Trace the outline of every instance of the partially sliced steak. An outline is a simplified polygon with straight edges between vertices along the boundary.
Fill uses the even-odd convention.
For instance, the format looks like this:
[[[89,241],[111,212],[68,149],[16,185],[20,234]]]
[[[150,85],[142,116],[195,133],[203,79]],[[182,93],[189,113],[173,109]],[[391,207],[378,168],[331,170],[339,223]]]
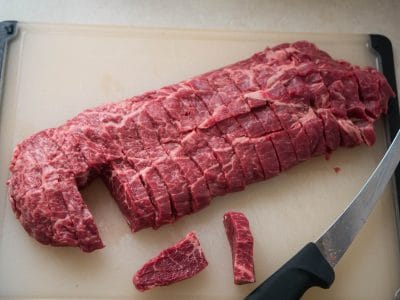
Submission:
[[[158,286],[163,286],[187,279],[192,277],[204,269],[208,264],[198,240],[194,232],[190,232],[186,237],[174,245],[164,250],[154,258],[150,260],[137,271],[133,278],[133,283],[139,291],[145,291]]]
[[[253,257],[253,249],[254,241],[250,229],[249,222],[243,213],[237,212],[228,212],[224,214],[223,221],[225,229],[232,253],[232,261],[234,280],[234,284],[243,284],[255,282],[254,264]]]
[[[123,102],[106,104],[84,111],[60,126],[29,137],[16,146],[10,166],[11,175],[8,181],[10,202],[16,216],[28,233],[44,244],[80,246],[85,252],[103,247],[93,219],[78,190],[89,184],[94,177],[101,175],[104,179],[132,230],[136,231],[148,227],[157,228],[208,205],[212,197],[243,189],[245,185],[272,177],[312,156],[328,154],[340,146],[351,147],[364,143],[371,146],[375,141],[374,123],[387,109],[388,99],[394,94],[383,75],[369,67],[361,68],[340,60],[335,60],[311,43],[302,41],[278,45],[255,54],[249,58],[208,73],[127,99]]]

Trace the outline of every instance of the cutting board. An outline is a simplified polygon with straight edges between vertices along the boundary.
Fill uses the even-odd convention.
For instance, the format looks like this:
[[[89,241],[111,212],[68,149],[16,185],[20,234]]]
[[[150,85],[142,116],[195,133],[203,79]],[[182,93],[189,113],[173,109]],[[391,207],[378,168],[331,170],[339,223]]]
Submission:
[[[93,214],[106,248],[89,254],[70,248],[55,248],[41,245],[27,235],[15,218],[6,197],[5,181],[8,177],[7,167],[14,147],[18,141],[39,130],[61,124],[84,109],[112,101],[116,101],[214,69],[247,57],[267,46],[303,39],[314,42],[333,56],[364,66],[376,66],[377,58],[369,48],[367,35],[297,34],[151,29],[136,29],[121,27],[101,27],[19,24],[19,35],[10,45],[6,68],[4,94],[1,113],[0,251],[0,299],[33,298],[182,299],[241,299],[272,273],[307,242],[316,239],[341,212],[360,188],[387,149],[382,120],[377,125],[377,143],[372,147],[361,146],[353,149],[338,149],[328,161],[323,157],[313,158],[270,180],[251,185],[244,191],[216,198],[206,209],[157,230],[148,229],[132,234],[104,185],[98,179],[81,192]],[[311,289],[303,299],[391,299],[400,284],[400,262],[392,190],[389,186],[367,223],[336,269],[336,280],[330,290]],[[136,291],[131,282],[132,275],[143,263],[180,239],[190,230],[196,231],[209,263],[208,267],[194,278],[167,287],[159,288],[143,293]],[[241,286],[233,285],[229,246],[223,229],[222,216],[228,210],[242,211],[248,216],[255,239],[254,259],[257,283]],[[336,173],[334,167],[339,167],[341,171]]]

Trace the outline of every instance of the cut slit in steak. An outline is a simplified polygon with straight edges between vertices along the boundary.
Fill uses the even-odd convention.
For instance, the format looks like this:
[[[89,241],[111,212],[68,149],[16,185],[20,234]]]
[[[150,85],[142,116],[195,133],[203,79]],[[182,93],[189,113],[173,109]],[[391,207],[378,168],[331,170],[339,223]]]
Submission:
[[[162,251],[160,254],[149,261],[137,271],[133,278],[133,283],[138,290],[142,292],[158,286],[162,286],[169,285],[175,282],[181,281],[192,277],[204,269],[208,264],[198,240],[194,232],[189,232],[186,237],[174,245]]]
[[[212,197],[244,189],[245,185],[271,177],[313,156],[329,154],[340,146],[351,147],[364,143],[371,146],[375,140],[373,124],[387,109],[387,101],[394,93],[381,73],[370,67],[362,68],[334,59],[309,42],[301,41],[265,49],[247,59],[220,69],[116,103],[112,103],[86,110],[59,127],[45,130],[28,137],[16,146],[10,166],[11,175],[8,181],[10,202],[15,214],[27,232],[41,243],[57,246],[78,246],[85,251],[92,251],[103,246],[93,219],[78,190],[88,184],[96,176],[102,176],[133,232],[149,227],[157,228],[203,208],[209,204]]]
[[[249,222],[243,213],[237,212],[228,212],[224,214],[223,221],[225,229],[232,253],[232,261],[234,280],[234,284],[243,284],[255,282],[253,251],[254,240],[250,230]]]

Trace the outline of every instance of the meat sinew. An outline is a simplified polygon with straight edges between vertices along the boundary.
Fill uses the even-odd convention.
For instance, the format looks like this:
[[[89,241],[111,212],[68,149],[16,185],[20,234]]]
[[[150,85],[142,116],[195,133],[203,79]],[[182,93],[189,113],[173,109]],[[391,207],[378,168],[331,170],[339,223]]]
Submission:
[[[225,229],[232,253],[232,262],[234,279],[234,283],[238,285],[255,282],[254,264],[253,257],[253,249],[254,241],[250,229],[248,220],[244,214],[239,212],[228,212],[224,214],[223,221]]]
[[[346,62],[335,60],[309,42],[302,41],[291,44],[282,44],[255,54],[247,59],[220,69],[116,103],[112,103],[84,111],[58,128],[46,129],[27,138],[16,146],[10,166],[9,195],[13,210],[26,231],[41,243],[56,246],[77,246],[88,252],[103,247],[93,218],[78,191],[96,176],[102,176],[133,232],[149,227],[157,228],[206,207],[214,196],[241,190],[248,184],[269,178],[313,156],[330,153],[340,146],[350,147],[364,143],[371,145],[375,142],[373,123],[387,108],[388,97],[395,95],[382,74],[370,67],[361,69]]]
[[[208,264],[198,240],[194,232],[190,232],[186,237],[173,246],[164,250],[156,257],[147,262],[133,277],[133,283],[138,290],[143,291],[159,286],[163,286],[187,279],[192,277],[204,269]]]

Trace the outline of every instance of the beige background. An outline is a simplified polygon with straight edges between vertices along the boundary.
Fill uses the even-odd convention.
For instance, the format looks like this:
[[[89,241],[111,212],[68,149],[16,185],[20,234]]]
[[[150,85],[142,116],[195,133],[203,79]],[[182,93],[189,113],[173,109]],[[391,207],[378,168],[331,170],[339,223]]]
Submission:
[[[298,0],[232,1],[210,0],[197,1],[129,0],[101,0],[97,1],[91,0],[82,1],[78,0],[35,0],[0,0],[0,20],[11,19],[40,22],[53,22],[87,24],[106,24],[156,27],[226,29],[307,32],[375,33],[385,34],[392,40],[396,52],[395,58],[397,69],[399,71],[400,52],[396,51],[400,46],[400,1],[394,0],[357,0],[353,1],[327,0]]]

